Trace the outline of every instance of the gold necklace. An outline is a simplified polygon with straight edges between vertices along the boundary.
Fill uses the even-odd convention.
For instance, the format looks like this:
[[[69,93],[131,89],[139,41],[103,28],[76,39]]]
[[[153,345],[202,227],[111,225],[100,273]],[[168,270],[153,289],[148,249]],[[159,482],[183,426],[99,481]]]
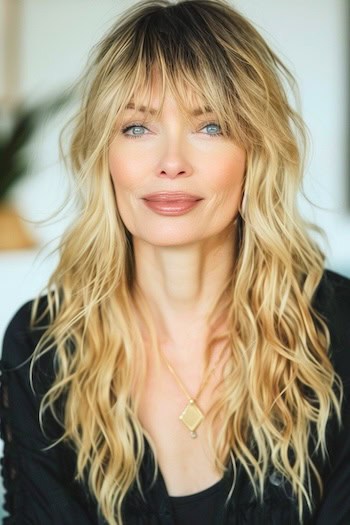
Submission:
[[[221,357],[220,356],[212,370],[207,373],[207,377],[201,384],[197,393],[196,397],[191,397],[184,385],[177,375],[165,356],[164,352],[161,349],[161,355],[165,363],[186,396],[189,400],[189,402],[184,409],[179,418],[190,431],[191,438],[196,438],[197,434],[196,430],[204,418],[205,417],[203,413],[197,404],[197,400],[208,381],[210,376],[214,372]]]

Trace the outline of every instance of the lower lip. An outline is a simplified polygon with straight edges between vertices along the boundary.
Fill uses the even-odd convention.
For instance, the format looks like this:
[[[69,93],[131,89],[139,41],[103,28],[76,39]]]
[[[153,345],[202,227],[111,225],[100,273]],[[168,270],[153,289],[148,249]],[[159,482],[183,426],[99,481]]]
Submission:
[[[149,208],[158,213],[162,215],[173,216],[181,215],[189,211],[195,207],[202,199],[195,201],[152,201],[143,199],[145,203]]]

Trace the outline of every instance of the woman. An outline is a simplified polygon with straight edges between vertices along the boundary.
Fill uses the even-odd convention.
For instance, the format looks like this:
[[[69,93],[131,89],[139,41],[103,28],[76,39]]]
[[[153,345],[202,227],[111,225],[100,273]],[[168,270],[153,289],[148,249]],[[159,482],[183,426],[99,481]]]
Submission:
[[[325,256],[307,231],[309,226],[297,211],[296,200],[303,172],[305,134],[303,122],[286,98],[284,80],[294,83],[288,70],[246,19],[222,0],[171,1],[142,1],[127,11],[97,47],[88,74],[82,106],[75,122],[70,151],[71,168],[76,176],[80,215],[61,241],[59,263],[48,284],[45,294],[21,307],[7,327],[2,354],[2,433],[5,443],[3,470],[9,523],[42,525],[135,524],[345,524],[350,522],[349,322],[350,308],[350,280],[324,268]]]

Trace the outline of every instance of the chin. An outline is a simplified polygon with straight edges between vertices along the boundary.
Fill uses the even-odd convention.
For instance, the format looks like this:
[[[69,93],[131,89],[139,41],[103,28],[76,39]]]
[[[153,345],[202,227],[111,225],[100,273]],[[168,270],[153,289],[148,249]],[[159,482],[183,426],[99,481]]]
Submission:
[[[178,246],[182,246],[200,241],[202,238],[194,237],[192,231],[192,234],[187,236],[183,235],[157,235],[153,236],[143,237],[138,236],[140,240],[152,245],[162,247]]]

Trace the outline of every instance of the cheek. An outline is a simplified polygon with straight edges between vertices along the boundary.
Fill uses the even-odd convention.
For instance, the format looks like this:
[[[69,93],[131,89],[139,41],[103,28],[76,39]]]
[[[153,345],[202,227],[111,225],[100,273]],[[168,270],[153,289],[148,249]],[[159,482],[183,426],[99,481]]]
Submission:
[[[113,150],[113,146],[111,146],[108,153],[108,161],[109,171],[114,185],[117,181],[119,169],[117,169],[117,166],[119,166],[119,160],[117,155],[116,154]]]
[[[132,180],[131,176],[135,171],[132,161],[128,160],[126,156],[119,153],[117,154],[112,151],[109,154],[109,169],[113,184],[115,188],[123,189],[123,188],[127,189],[127,187],[131,185]]]
[[[129,149],[122,146],[117,147],[119,148],[111,149],[108,156],[109,171],[113,182],[114,187],[119,189],[119,193],[126,192],[135,192],[136,194],[140,192],[145,180],[145,173],[149,172],[152,167],[146,155],[140,155]]]
[[[246,166],[246,156],[243,150],[236,150],[232,156],[232,149],[229,154],[222,155],[218,162],[217,168],[221,171],[221,177],[218,178],[216,184],[216,190],[225,192],[229,196],[237,196],[241,194],[244,177]]]
[[[116,205],[120,216],[127,229],[131,232],[135,233],[133,220],[134,214],[133,210],[135,205],[135,196],[138,192],[138,186],[140,182],[137,175],[140,171],[140,166],[138,166],[132,156],[126,154],[118,148],[118,152],[111,150],[109,153],[108,158],[109,170],[114,190]]]

